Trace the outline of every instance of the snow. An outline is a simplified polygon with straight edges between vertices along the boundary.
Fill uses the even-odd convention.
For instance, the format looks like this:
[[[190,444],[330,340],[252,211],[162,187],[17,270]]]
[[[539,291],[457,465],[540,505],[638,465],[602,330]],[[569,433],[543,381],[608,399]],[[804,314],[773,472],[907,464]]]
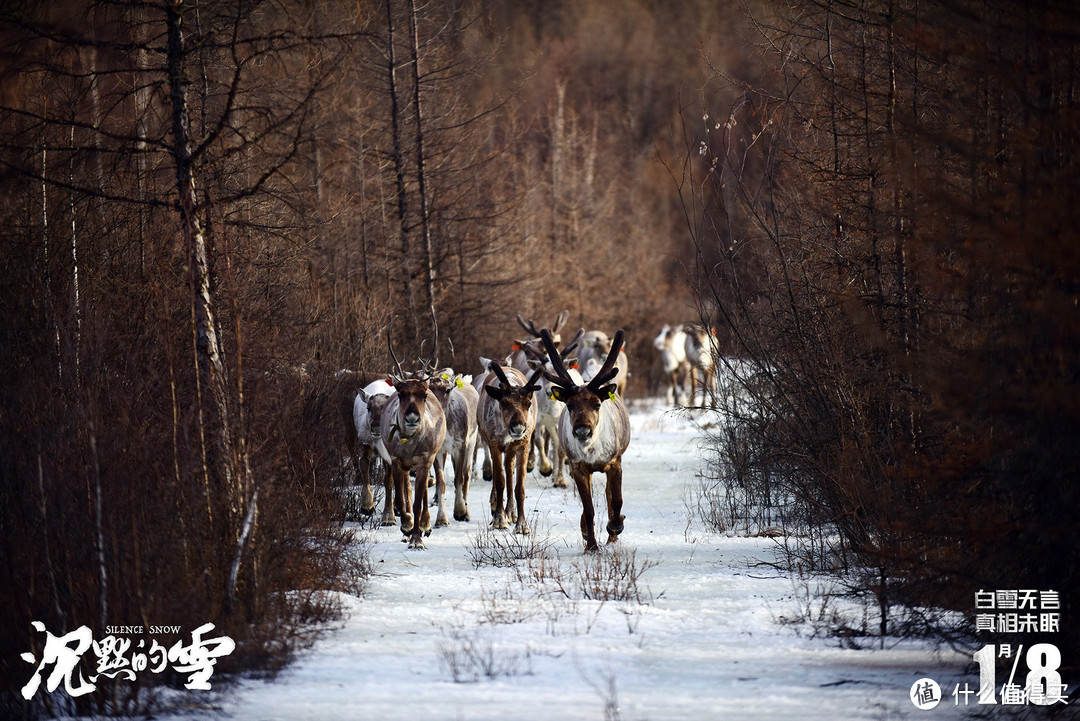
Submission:
[[[608,546],[599,560],[584,555],[579,523],[581,508],[574,489],[555,489],[535,472],[528,476],[526,506],[534,535],[527,539],[487,529],[489,483],[475,479],[470,490],[472,521],[435,529],[423,550],[408,550],[397,527],[364,529],[377,572],[361,598],[345,597],[346,618],[272,680],[244,679],[215,700],[227,718],[260,720],[365,718],[484,719],[700,719],[704,718],[829,719],[963,718],[963,698],[957,706],[951,693],[957,683],[979,685],[964,656],[917,641],[889,641],[884,648],[851,649],[778,619],[799,613],[797,587],[787,575],[759,562],[772,560],[776,540],[713,534],[692,518],[690,500],[700,467],[699,430],[656,400],[631,403],[632,439],[623,461],[625,530],[616,546],[623,561],[633,551],[641,601],[590,600],[575,592],[573,583],[585,567],[613,560]],[[495,539],[547,547],[568,595],[558,592],[552,579],[532,581],[527,560],[509,568],[474,564],[475,546]],[[936,710],[920,712],[908,698],[913,682],[927,676],[940,683],[944,698]],[[606,523],[603,476],[593,477],[599,529]]]

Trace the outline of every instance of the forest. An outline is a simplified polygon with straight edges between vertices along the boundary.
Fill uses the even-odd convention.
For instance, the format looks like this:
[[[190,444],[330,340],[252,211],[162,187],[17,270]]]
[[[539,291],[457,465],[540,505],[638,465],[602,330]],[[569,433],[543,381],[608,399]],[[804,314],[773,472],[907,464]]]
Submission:
[[[626,329],[630,397],[662,394],[663,371],[652,341],[661,325],[694,322],[714,328],[713,356],[727,379],[700,402],[720,415],[707,450],[709,487],[724,508],[717,526],[731,533],[783,525],[786,564],[836,574],[852,596],[880,610],[881,636],[915,634],[962,642],[978,589],[1025,588],[1060,591],[1063,653],[1080,653],[1077,486],[1080,457],[1080,279],[1077,60],[1080,14],[1067,3],[969,0],[794,0],[790,3],[627,0],[362,0],[348,4],[292,0],[13,0],[0,6],[0,313],[0,617],[0,708],[9,716],[139,712],[141,683],[110,683],[62,708],[20,697],[36,620],[56,632],[164,622],[194,629],[210,619],[238,645],[222,671],[275,671],[339,612],[325,590],[359,591],[369,571],[346,526],[348,413],[360,379],[392,369],[387,339],[404,359],[435,354],[461,372],[477,372],[479,356],[500,357],[521,333],[515,314],[546,324],[569,309],[568,328]]]

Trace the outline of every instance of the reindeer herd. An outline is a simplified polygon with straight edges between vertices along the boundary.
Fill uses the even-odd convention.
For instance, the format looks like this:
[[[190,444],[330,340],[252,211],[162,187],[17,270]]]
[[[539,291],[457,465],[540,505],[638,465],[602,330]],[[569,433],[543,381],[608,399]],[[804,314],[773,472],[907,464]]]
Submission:
[[[530,338],[515,344],[512,353],[501,361],[481,357],[481,372],[472,377],[439,366],[435,353],[439,343],[437,324],[430,354],[407,372],[395,353],[387,327],[388,348],[396,368],[385,377],[374,380],[356,393],[352,409],[356,451],[352,456],[361,484],[361,512],[370,516],[375,510],[372,467],[384,466],[383,526],[397,522],[410,548],[422,548],[433,527],[429,502],[429,480],[433,475],[437,508],[434,527],[448,525],[445,474],[448,458],[454,470],[454,520],[470,521],[468,492],[478,449],[486,451],[492,484],[490,502],[492,527],[529,534],[525,510],[525,479],[532,455],[541,456],[541,473],[554,476],[555,485],[566,486],[563,466],[568,466],[584,505],[581,526],[587,552],[599,550],[594,533],[591,481],[593,472],[607,473],[608,542],[614,542],[622,530],[621,457],[629,442],[629,419],[620,395],[624,392],[628,366],[621,329],[611,341],[604,333],[579,331],[562,349],[559,332],[569,312],[562,312],[550,329],[537,329],[532,320],[517,319]],[[576,349],[590,362],[587,379],[577,369],[580,359],[572,356]]]
[[[586,552],[598,551],[592,494],[592,474],[606,474],[607,543],[615,542],[624,527],[622,488],[622,457],[630,442],[630,421],[623,401],[629,369],[622,329],[610,337],[602,331],[578,331],[565,345],[560,334],[569,312],[563,311],[548,330],[518,316],[516,320],[529,337],[515,343],[504,360],[480,359],[480,372],[472,376],[438,366],[438,325],[430,354],[407,372],[393,349],[388,326],[386,339],[395,370],[363,387],[356,395],[351,409],[355,428],[353,461],[361,486],[361,513],[371,515],[375,512],[372,467],[384,469],[382,526],[398,523],[410,548],[422,549],[433,528],[429,506],[429,479],[434,479],[437,509],[434,528],[447,525],[445,472],[449,458],[454,471],[454,520],[470,521],[468,491],[479,451],[485,454],[483,477],[491,480],[490,505],[492,527],[530,534],[525,511],[525,479],[536,458],[542,476],[552,476],[555,487],[567,487],[566,472],[573,480],[583,507],[580,524]],[[709,338],[705,330],[687,326],[674,329],[666,326],[655,341],[672,384],[671,392],[677,401],[679,373],[688,367],[691,380],[700,372],[703,388],[708,386],[712,368]]]

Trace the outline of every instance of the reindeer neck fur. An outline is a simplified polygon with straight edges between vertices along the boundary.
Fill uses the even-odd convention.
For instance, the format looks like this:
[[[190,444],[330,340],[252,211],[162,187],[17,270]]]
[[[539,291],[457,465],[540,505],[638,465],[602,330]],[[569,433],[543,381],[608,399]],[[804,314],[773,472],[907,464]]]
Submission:
[[[605,471],[614,459],[619,458],[628,446],[630,438],[630,429],[626,409],[621,399],[617,395],[601,403],[598,421],[591,437],[586,441],[579,440],[573,433],[572,421],[568,412],[563,412],[559,422],[559,436],[560,442],[570,462],[583,464],[591,471]]]

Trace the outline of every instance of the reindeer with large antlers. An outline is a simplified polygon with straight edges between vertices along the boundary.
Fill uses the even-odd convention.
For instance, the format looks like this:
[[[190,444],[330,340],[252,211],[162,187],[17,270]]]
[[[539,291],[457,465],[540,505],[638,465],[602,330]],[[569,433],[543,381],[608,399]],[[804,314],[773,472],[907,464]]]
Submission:
[[[439,400],[429,387],[431,372],[438,362],[434,360],[439,328],[435,325],[435,343],[431,354],[416,372],[405,373],[393,349],[388,324],[387,333],[388,346],[396,368],[396,373],[392,375],[396,392],[384,409],[381,421],[381,440],[391,460],[391,471],[395,486],[402,501],[401,530],[409,539],[409,548],[424,548],[422,535],[431,535],[430,513],[428,507],[428,479],[433,460],[443,444],[446,434],[446,422],[444,412]],[[415,490],[411,514],[408,507],[410,492],[410,472],[415,473]]]
[[[623,529],[625,518],[622,514],[622,472],[621,459],[630,441],[630,424],[625,406],[615,392],[616,386],[610,382],[617,374],[616,361],[624,339],[624,332],[620,329],[615,336],[605,362],[590,382],[581,385],[566,369],[562,357],[548,332],[542,329],[541,336],[553,369],[545,374],[552,382],[553,396],[565,404],[558,428],[559,438],[583,505],[581,527],[587,552],[598,551],[594,527],[595,522],[592,495],[592,473],[600,472],[606,473],[606,495],[608,510],[607,543],[615,542]]]
[[[539,388],[537,382],[543,372],[543,368],[537,369],[527,380],[524,374],[514,368],[501,366],[492,360],[482,381],[483,387],[477,411],[477,418],[480,434],[490,453],[493,471],[493,484],[491,496],[492,525],[496,528],[508,528],[507,519],[515,523],[515,532],[523,534],[530,533],[524,511],[526,459],[537,416],[537,408],[533,393]],[[490,384],[490,380],[496,380],[498,385]]]

